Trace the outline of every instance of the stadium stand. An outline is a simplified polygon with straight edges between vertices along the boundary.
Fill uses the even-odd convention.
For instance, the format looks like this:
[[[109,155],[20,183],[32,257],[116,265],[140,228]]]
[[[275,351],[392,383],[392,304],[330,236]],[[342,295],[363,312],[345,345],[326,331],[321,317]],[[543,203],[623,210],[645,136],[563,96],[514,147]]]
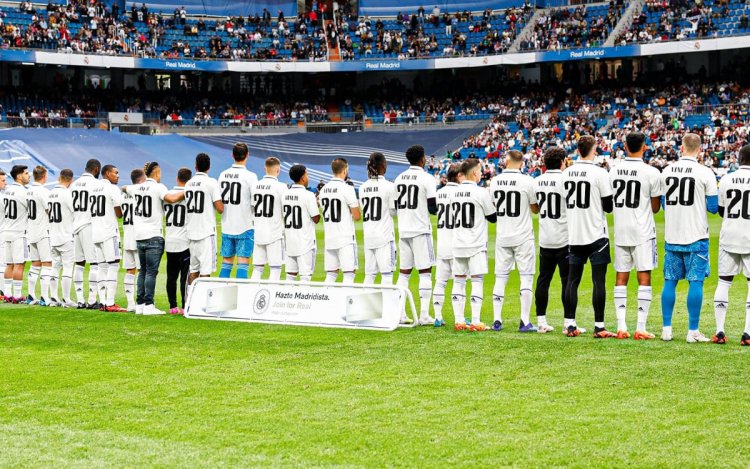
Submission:
[[[534,26],[534,30],[529,37],[523,39],[520,44],[520,50],[554,50],[566,48],[599,46],[604,43],[621,16],[624,8],[611,1],[610,5],[603,5],[581,6],[574,8],[564,8],[553,10],[546,14],[541,15]]]

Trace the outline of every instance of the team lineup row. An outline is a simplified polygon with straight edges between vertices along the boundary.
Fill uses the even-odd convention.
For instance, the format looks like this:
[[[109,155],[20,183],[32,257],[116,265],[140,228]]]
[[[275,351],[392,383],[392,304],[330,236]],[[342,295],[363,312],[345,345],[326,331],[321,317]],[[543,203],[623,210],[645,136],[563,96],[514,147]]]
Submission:
[[[534,180],[520,172],[524,157],[517,151],[508,152],[506,169],[490,181],[489,190],[476,185],[481,179],[480,160],[471,159],[449,167],[447,185],[438,190],[432,177],[424,172],[425,150],[417,144],[405,152],[411,166],[392,182],[385,179],[387,161],[381,153],[373,153],[368,162],[368,179],[357,191],[347,183],[348,163],[340,158],[331,163],[333,177],[316,195],[307,190],[308,178],[304,165],[290,168],[291,188],[277,180],[281,170],[279,159],[267,158],[263,179],[246,169],[249,149],[241,143],[232,148],[235,163],[216,180],[208,176],[210,157],[200,153],[195,160],[195,174],[185,167],[178,172],[176,186],[170,190],[161,183],[161,170],[155,161],[131,172],[131,184],[119,188],[119,169],[90,159],[82,176],[74,181],[71,169],[62,170],[53,190],[46,189],[47,171],[42,167],[33,168],[33,185],[27,166],[12,167],[10,185],[1,174],[3,255],[6,266],[3,292],[7,301],[163,315],[154,305],[155,282],[162,256],[167,253],[167,289],[171,313],[179,314],[178,284],[184,306],[186,288],[199,276],[210,276],[217,268],[216,213],[222,216],[221,277],[228,277],[236,264],[236,277],[247,278],[252,257],[254,279],[259,279],[267,265],[271,279],[279,279],[285,265],[287,278],[311,279],[316,259],[315,223],[324,220],[326,281],[353,282],[358,260],[354,221],[363,221],[366,284],[391,277],[397,265],[394,217],[398,217],[399,284],[407,288],[410,272],[419,271],[420,324],[443,326],[442,306],[449,298],[455,311],[465,311],[467,281],[470,285],[471,321],[455,320],[455,330],[503,330],[502,312],[508,275],[516,267],[520,275],[520,332],[552,332],[546,318],[549,287],[556,270],[563,285],[564,333],[573,338],[586,331],[575,323],[579,288],[585,263],[592,263],[594,338],[630,338],[625,316],[629,272],[637,271],[638,305],[635,339],[654,339],[645,328],[651,301],[651,271],[657,267],[656,231],[653,214],[665,209],[664,287],[662,292],[663,340],[672,340],[671,321],[677,281],[688,280],[689,342],[726,342],[724,327],[729,287],[735,274],[750,275],[750,145],[740,151],[740,170],[723,177],[718,188],[713,173],[697,161],[701,147],[700,136],[688,133],[682,140],[681,159],[660,172],[642,161],[647,139],[639,132],[626,136],[627,158],[610,173],[594,164],[596,139],[585,135],[578,140],[579,159],[565,169],[566,152],[553,146],[545,152],[545,173]],[[724,216],[720,238],[719,281],[715,296],[716,334],[710,340],[698,331],[704,278],[709,275],[707,212]],[[606,212],[614,212],[614,245],[616,334],[605,329],[606,271],[611,260]],[[484,277],[488,272],[488,223],[496,223],[492,326],[481,323]],[[537,258],[531,213],[539,213],[539,272],[535,291],[537,326],[530,319]],[[129,306],[122,308],[115,303],[121,261],[125,270],[124,287]],[[750,295],[741,344],[750,346]],[[21,294],[26,260],[30,260],[27,298]],[[437,216],[437,250],[433,245],[432,214]],[[84,294],[84,271],[89,264],[88,299]],[[41,283],[41,295],[36,297],[37,281]],[[122,239],[117,219],[124,225]],[[70,300],[72,286],[77,302]]]

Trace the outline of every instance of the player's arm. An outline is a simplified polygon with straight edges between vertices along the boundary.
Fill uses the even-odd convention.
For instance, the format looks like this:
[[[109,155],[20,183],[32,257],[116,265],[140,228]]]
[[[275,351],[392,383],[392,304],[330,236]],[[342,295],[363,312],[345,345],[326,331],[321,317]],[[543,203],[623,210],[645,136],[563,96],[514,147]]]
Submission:
[[[218,182],[213,182],[214,185],[212,193],[212,198],[214,207],[217,213],[222,214],[224,210],[224,205],[223,201],[220,187]],[[283,196],[282,199],[283,201]]]
[[[713,214],[717,214],[719,209],[718,190],[718,185],[715,178],[713,172],[709,170],[709,174],[706,179],[705,185],[706,187],[705,191],[706,195],[706,208],[709,213]]]
[[[349,187],[350,191],[345,191],[345,201],[349,207],[352,217],[354,221],[359,221],[361,218],[361,212],[356,194],[353,188]]]
[[[437,201],[436,203],[437,191],[436,184],[434,178],[426,173],[425,174],[427,180],[425,188],[426,190],[426,196],[428,208],[428,212],[432,215],[436,215],[438,211]]]
[[[662,204],[662,197],[658,196],[650,197],[652,212],[655,214],[659,212],[661,208]]]
[[[605,213],[612,213],[614,207],[613,198],[613,194],[610,181],[608,175],[603,177],[599,178],[599,188],[602,208]]]
[[[317,204],[317,199],[313,196],[309,196],[311,197],[307,197],[308,201],[307,204],[307,208],[308,214],[313,222],[313,223],[318,224],[321,218],[319,208]]]
[[[529,205],[530,209],[533,214],[538,214],[540,210],[538,203],[538,201],[534,187],[533,183],[528,186],[527,192],[527,196],[529,200]]]
[[[167,203],[172,204],[177,203],[185,199],[185,191],[176,191],[170,192],[165,194],[162,200]]]
[[[483,194],[481,202],[483,213],[486,220],[490,223],[497,223],[497,217],[496,208],[488,191],[483,191],[482,194]]]
[[[662,180],[661,175],[658,171],[654,171],[654,174],[651,179],[651,190],[650,197],[652,212],[655,214],[659,212],[662,206],[661,194],[663,193],[662,184]]]

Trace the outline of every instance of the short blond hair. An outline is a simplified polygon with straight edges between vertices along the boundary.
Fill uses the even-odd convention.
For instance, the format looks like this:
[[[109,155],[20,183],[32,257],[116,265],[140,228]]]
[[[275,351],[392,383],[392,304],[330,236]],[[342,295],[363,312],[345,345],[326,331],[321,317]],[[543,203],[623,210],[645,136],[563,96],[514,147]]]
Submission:
[[[682,143],[683,147],[686,153],[695,154],[699,152],[701,145],[701,137],[694,133],[688,133],[683,136]]]

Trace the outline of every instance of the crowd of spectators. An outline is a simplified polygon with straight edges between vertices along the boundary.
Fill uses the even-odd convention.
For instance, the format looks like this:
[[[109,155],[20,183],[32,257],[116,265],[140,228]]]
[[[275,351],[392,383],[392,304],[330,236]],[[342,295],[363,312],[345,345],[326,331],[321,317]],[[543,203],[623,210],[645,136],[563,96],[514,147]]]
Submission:
[[[693,32],[697,38],[711,37],[717,29],[714,23],[714,19],[728,16],[728,0],[719,1],[712,5],[701,2],[682,0],[647,0],[644,10],[634,18],[631,26],[621,33],[616,42],[620,44],[635,43],[646,43],[664,41],[688,39]],[[649,16],[659,15],[658,22],[649,22]],[[686,22],[686,26],[680,27],[675,23]]]
[[[605,15],[589,15],[589,8],[585,5],[574,8],[564,8],[553,10],[549,13],[541,15],[536,22],[533,31],[526,37],[522,39],[519,46],[521,50],[557,50],[567,48],[584,48],[602,45],[618,22],[622,14],[623,9],[622,0],[611,0]]]

